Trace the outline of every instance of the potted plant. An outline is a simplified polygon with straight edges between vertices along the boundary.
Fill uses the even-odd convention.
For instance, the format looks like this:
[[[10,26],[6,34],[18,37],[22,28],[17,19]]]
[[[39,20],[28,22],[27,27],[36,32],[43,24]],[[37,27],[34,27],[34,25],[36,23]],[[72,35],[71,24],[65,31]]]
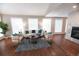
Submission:
[[[48,44],[52,45],[53,43],[53,41],[51,40],[47,40]]]
[[[2,32],[5,36],[6,34],[6,33],[8,30],[8,24],[5,23],[1,21],[0,24],[0,28],[2,28],[3,32]]]

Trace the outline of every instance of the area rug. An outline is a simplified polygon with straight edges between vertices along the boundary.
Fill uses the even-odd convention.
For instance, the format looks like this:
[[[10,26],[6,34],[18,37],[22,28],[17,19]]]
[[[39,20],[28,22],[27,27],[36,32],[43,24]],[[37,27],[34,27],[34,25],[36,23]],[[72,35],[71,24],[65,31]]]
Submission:
[[[16,52],[23,51],[27,51],[37,49],[43,48],[47,48],[50,47],[50,44],[48,44],[47,40],[38,39],[36,44],[34,44],[30,42],[29,43],[29,39],[24,39],[18,46],[16,49]]]

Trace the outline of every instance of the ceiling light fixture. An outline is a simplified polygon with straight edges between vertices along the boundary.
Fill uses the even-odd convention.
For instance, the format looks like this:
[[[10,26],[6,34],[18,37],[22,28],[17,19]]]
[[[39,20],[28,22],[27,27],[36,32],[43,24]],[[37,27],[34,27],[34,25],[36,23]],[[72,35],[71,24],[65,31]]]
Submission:
[[[75,5],[71,7],[76,8],[78,7]]]

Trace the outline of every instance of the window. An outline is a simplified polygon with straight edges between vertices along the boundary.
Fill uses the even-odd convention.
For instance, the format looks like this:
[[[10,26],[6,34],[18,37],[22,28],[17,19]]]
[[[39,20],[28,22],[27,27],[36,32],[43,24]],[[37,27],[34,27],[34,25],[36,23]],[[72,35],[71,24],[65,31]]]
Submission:
[[[3,35],[2,32],[3,32],[2,28],[0,28],[0,37],[4,36]],[[1,22],[1,18],[0,16],[0,20]]]
[[[29,30],[38,30],[38,19],[36,18],[29,18],[28,21],[28,26]]]
[[[20,18],[11,18],[12,31],[13,33],[11,34],[19,34],[17,33],[22,32],[23,33],[24,32],[23,28],[23,24],[22,20],[24,19]]]
[[[3,35],[2,32],[3,32],[2,28],[0,28],[0,37],[4,36]]]
[[[55,23],[55,32],[62,32],[62,24],[63,22],[61,18],[56,18]]]
[[[43,19],[43,25],[42,26],[44,31],[51,32],[51,19],[50,18],[47,18]]]

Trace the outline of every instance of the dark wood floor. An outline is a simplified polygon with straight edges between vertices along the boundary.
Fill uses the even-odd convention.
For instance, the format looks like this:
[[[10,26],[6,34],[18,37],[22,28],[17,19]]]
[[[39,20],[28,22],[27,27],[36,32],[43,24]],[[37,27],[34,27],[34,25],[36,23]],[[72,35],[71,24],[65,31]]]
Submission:
[[[0,41],[0,55],[3,56],[78,56],[79,54],[79,45],[72,42],[66,39],[64,39],[64,35],[56,35],[52,36],[52,39],[54,42],[51,47],[47,48],[45,48],[34,50],[28,51],[16,52],[15,50],[17,46],[14,46],[14,43],[12,43],[11,39],[7,39],[3,40]]]

